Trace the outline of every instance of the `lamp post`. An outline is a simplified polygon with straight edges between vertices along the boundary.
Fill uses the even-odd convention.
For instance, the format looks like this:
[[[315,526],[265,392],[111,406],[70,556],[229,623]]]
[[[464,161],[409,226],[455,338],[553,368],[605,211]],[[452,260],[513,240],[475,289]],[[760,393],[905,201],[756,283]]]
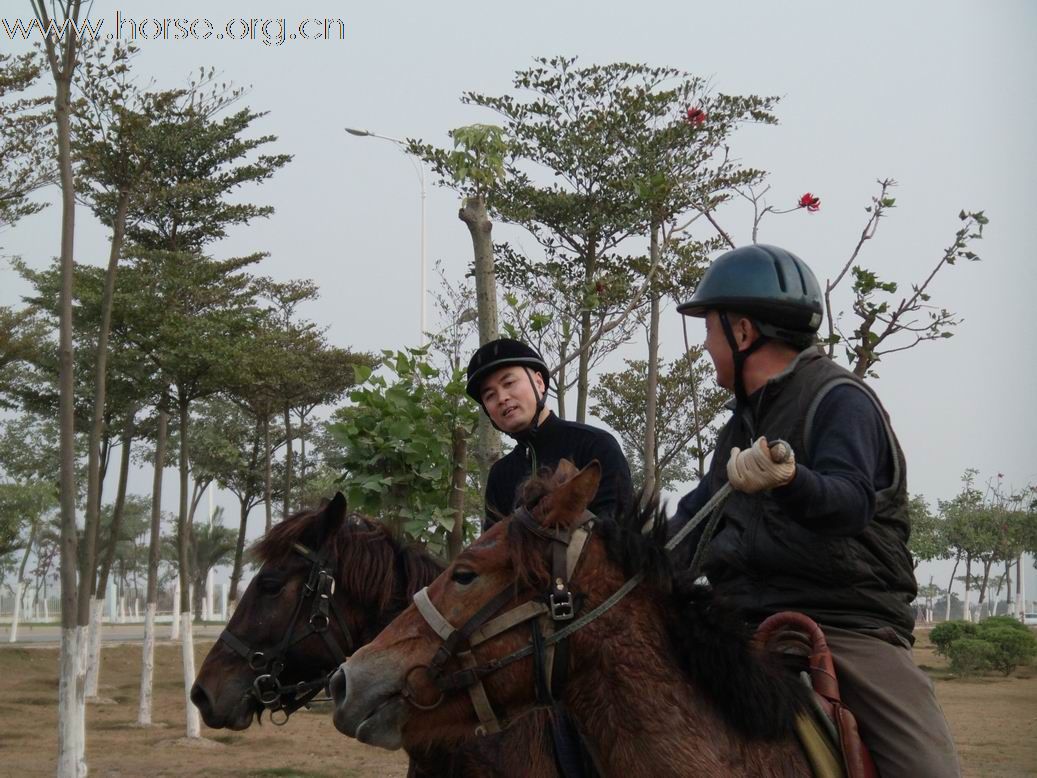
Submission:
[[[426,289],[427,285],[426,274],[426,191],[424,169],[423,163],[408,151],[406,142],[400,139],[375,133],[365,130],[346,127],[345,132],[358,137],[369,137],[386,140],[395,144],[406,154],[411,161],[418,175],[421,193],[420,252],[420,321],[419,346],[424,344],[426,328]]]

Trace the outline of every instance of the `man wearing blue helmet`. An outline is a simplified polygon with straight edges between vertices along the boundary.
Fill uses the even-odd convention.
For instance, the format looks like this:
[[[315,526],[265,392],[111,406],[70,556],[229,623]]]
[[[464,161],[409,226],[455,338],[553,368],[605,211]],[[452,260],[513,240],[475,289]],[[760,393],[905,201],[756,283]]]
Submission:
[[[882,776],[957,776],[960,771],[951,736],[929,680],[912,659],[914,615],[911,604],[918,590],[907,544],[910,531],[905,457],[876,393],[860,378],[833,362],[817,347],[816,334],[822,320],[822,293],[811,269],[792,253],[774,246],[752,245],[726,252],[709,267],[691,299],[677,308],[682,314],[706,319],[705,347],[715,365],[718,383],[735,394],[731,418],[720,431],[710,469],[697,488],[681,500],[670,527],[675,533],[727,482],[734,489],[702,557],[702,570],[716,592],[736,604],[753,625],[782,610],[803,612],[822,626],[836,664],[842,697],[858,719],[861,734]],[[772,462],[767,439],[788,441],[794,454],[787,462]],[[686,564],[701,535],[697,530],[680,547],[678,559]]]

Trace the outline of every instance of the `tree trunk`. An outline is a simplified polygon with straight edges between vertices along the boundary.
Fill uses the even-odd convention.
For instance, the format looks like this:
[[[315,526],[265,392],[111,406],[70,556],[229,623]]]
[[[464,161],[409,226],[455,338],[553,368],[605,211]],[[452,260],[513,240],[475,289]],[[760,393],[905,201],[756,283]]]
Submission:
[[[292,438],[292,430],[290,408],[289,404],[285,403],[283,414],[286,434],[286,461],[282,519],[287,518],[290,514],[293,457]]]
[[[978,604],[980,612],[980,618],[983,618],[983,607],[986,602],[988,612],[990,607],[987,601],[987,592],[990,570],[993,563],[993,559],[983,561],[983,576],[980,587]]]
[[[488,216],[485,198],[482,194],[466,198],[458,214],[469,230],[473,246],[479,334],[480,346],[499,338],[494,255],[492,240],[492,223]],[[490,466],[501,456],[501,446],[499,434],[483,413],[479,418],[476,458],[480,471],[481,482],[485,485]]]
[[[588,346],[592,339],[592,310],[584,304],[581,311],[580,320],[579,349],[577,388],[577,405],[576,422],[581,423],[586,423],[587,398],[589,387],[589,369],[593,347]],[[589,292],[597,270],[597,242],[595,237],[590,237],[588,241],[584,280],[585,284],[585,295]]]
[[[298,487],[299,495],[296,510],[301,511],[305,508],[306,492],[306,455],[305,418],[306,414],[301,412],[299,416],[299,423],[297,431],[300,442],[300,453]]]
[[[17,634],[22,600],[28,588],[28,582],[25,575],[28,559],[35,541],[40,521],[39,516],[31,523],[29,538],[19,567],[15,590],[15,598],[9,638],[9,642],[13,643],[17,641]]]
[[[236,541],[234,562],[230,580],[230,590],[228,598],[230,603],[229,610],[233,611],[238,599],[238,588],[242,572],[244,547],[248,515],[248,503],[252,496],[246,494],[244,498],[239,500],[240,504],[240,510],[239,533]]]
[[[152,497],[149,546],[147,590],[146,598],[147,603],[138,714],[138,726],[151,726],[152,694],[154,670],[155,620],[157,610],[158,588],[158,570],[160,558],[161,518],[161,497],[167,438],[168,416],[166,405],[168,398],[164,396],[157,407],[158,417]]]
[[[966,554],[966,568],[963,617],[965,621],[972,621],[970,608],[971,602],[971,554]]]
[[[180,422],[180,491],[178,525],[179,534],[178,554],[180,589],[180,623],[184,686],[186,709],[186,737],[191,738],[200,737],[200,722],[198,710],[190,701],[190,692],[195,676],[190,590],[191,572],[189,568],[189,538],[190,528],[188,524],[189,462],[188,432],[189,428],[189,402],[185,397],[183,387],[178,385],[178,399]]]
[[[1017,573],[1016,578],[1016,611],[1021,621],[1024,621],[1025,607],[1023,585],[1023,570],[1022,565],[1023,557],[1021,553],[1017,558],[1016,563],[1016,569]]]
[[[555,383],[556,401],[558,417],[562,419],[566,419],[566,358],[568,350],[568,341],[566,334],[568,323],[563,321],[562,328],[563,326],[562,344],[559,350],[559,365],[557,370]]]
[[[464,517],[467,451],[467,434],[461,427],[454,427],[452,442],[452,478],[449,505],[454,517],[454,522],[450,535],[448,545],[448,559],[452,560],[462,551],[464,538]]]
[[[658,481],[656,469],[658,388],[659,370],[659,326],[661,303],[653,284],[649,284],[650,312],[646,390],[646,421],[643,456],[644,468],[643,498],[646,504],[655,496]],[[650,257],[653,267],[658,266],[660,253],[659,236],[661,226],[657,220],[652,221],[650,235]]]
[[[268,532],[272,529],[272,456],[270,434],[269,414],[265,414],[263,420],[264,442],[265,449],[264,492],[265,516],[265,531]]]
[[[947,598],[945,614],[945,621],[949,621],[951,616],[951,595],[957,569],[961,559],[961,553],[959,552],[956,556],[947,590]]]
[[[94,401],[88,447],[88,477],[84,539],[81,560],[80,580],[81,584],[78,594],[78,624],[82,627],[89,626],[91,613],[91,597],[93,593],[96,571],[96,548],[99,524],[101,481],[100,458],[100,444],[105,425],[106,387],[108,346],[118,260],[121,253],[125,224],[129,203],[129,191],[120,191],[114,219],[109,261],[106,272],[101,307],[101,319],[95,359]],[[87,695],[91,694],[87,685]]]
[[[132,441],[135,433],[134,412],[130,412],[127,417],[121,438],[120,470],[109,541],[98,574],[95,596],[89,628],[89,650],[86,679],[86,696],[97,697],[101,656],[103,606],[106,596],[108,578],[114,560],[124,512]]]
[[[76,677],[76,661],[80,631],[77,624],[77,608],[78,600],[74,418],[74,352],[72,332],[72,301],[74,266],[75,191],[70,142],[71,84],[78,53],[78,39],[67,30],[59,46],[49,37],[45,43],[55,83],[55,115],[57,130],[58,163],[62,200],[61,247],[60,255],[61,285],[59,296],[59,489],[61,522],[60,561],[62,616],[59,686],[57,774],[62,778],[73,778],[86,775],[85,752],[85,700],[82,679]],[[33,9],[45,28],[49,19],[43,0],[34,0]],[[68,7],[69,15],[77,21],[80,8],[79,0],[72,0]]]

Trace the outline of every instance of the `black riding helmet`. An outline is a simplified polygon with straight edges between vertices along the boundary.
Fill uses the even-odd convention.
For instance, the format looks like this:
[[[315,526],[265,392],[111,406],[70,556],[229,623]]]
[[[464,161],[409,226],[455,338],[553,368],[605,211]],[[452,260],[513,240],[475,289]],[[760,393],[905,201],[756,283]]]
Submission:
[[[539,395],[531,375],[527,372],[537,400],[537,406],[532,425],[535,431],[546,400],[546,389],[550,383],[550,371],[540,354],[532,347],[522,342],[507,338],[502,338],[484,344],[475,353],[468,364],[467,375],[466,393],[482,407],[482,402],[480,394],[482,381],[488,376],[499,369],[510,366],[518,366],[534,370],[542,376],[545,387],[545,395]]]
[[[745,392],[742,378],[744,363],[748,356],[769,339],[782,340],[802,349],[813,342],[822,321],[822,295],[819,283],[807,264],[793,253],[775,246],[755,244],[730,250],[715,260],[705,273],[691,299],[676,308],[680,314],[703,317],[710,311],[718,311],[723,328],[734,357],[736,398],[745,401]],[[726,312],[733,312],[750,317],[762,336],[745,351],[739,351]]]

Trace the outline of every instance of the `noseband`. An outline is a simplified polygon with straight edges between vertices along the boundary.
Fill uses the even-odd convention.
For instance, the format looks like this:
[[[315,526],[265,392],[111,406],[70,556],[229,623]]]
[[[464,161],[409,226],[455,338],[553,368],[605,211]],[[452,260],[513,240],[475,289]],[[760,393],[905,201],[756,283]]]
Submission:
[[[495,615],[516,594],[513,586],[506,587],[492,598],[460,628],[454,628],[429,599],[426,587],[415,594],[413,600],[418,611],[443,642],[428,666],[417,666],[408,671],[402,695],[413,707],[426,710],[439,707],[448,692],[467,689],[479,721],[475,731],[477,735],[497,733],[508,727],[515,718],[537,709],[551,707],[562,693],[568,671],[568,636],[605,611],[600,606],[581,618],[576,618],[581,599],[569,586],[596,517],[587,510],[570,531],[559,531],[542,528],[527,510],[521,509],[511,518],[526,530],[549,541],[552,561],[551,582],[547,592],[500,615]],[[533,656],[536,691],[536,704],[509,717],[499,718],[488,700],[482,678],[526,656]],[[526,622],[530,622],[531,642],[512,654],[480,665],[471,650],[498,635]],[[420,703],[409,682],[410,675],[423,668],[440,694],[432,704]],[[448,673],[443,669],[450,659],[458,659],[463,669]]]
[[[294,645],[317,633],[321,636],[334,659],[335,669],[355,650],[355,643],[346,621],[332,598],[335,591],[334,575],[328,564],[329,551],[327,546],[319,555],[300,543],[294,543],[292,549],[310,561],[311,568],[301,596],[296,605],[284,636],[280,643],[269,653],[252,649],[227,629],[223,630],[219,638],[244,659],[251,670],[257,673],[249,693],[262,707],[270,711],[270,719],[274,724],[283,725],[293,713],[311,701],[318,693],[326,688],[330,672],[312,680],[286,685],[280,684],[279,675],[284,671],[287,652]],[[305,603],[309,598],[313,600],[307,624],[299,634],[292,634]],[[329,629],[332,619],[336,622],[346,641],[344,651]]]

